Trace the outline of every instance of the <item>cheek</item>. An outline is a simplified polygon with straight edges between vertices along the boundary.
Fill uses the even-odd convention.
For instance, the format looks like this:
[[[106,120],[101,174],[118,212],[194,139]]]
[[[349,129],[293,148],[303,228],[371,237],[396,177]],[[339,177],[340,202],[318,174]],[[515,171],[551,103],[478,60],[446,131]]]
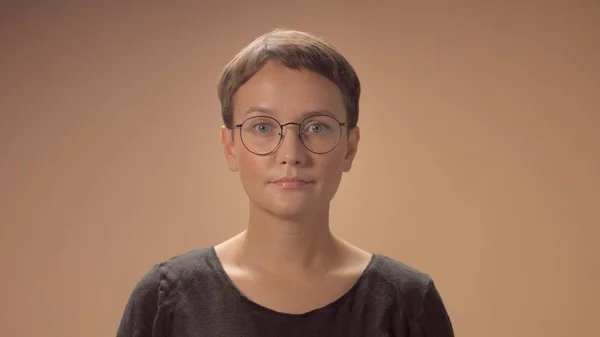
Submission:
[[[323,177],[323,181],[326,186],[325,189],[336,191],[341,179],[343,170],[343,155],[331,153],[332,156],[329,157],[320,164],[321,172],[320,176]]]
[[[324,159],[324,163],[323,167],[325,167],[328,175],[339,176],[343,172],[345,152],[345,147],[338,146],[338,148],[327,155]]]
[[[237,158],[239,172],[242,183],[246,189],[251,188],[251,186],[259,185],[263,184],[268,178],[264,172],[267,172],[266,167],[265,158],[259,157],[245,151],[245,149],[241,149],[238,153]]]

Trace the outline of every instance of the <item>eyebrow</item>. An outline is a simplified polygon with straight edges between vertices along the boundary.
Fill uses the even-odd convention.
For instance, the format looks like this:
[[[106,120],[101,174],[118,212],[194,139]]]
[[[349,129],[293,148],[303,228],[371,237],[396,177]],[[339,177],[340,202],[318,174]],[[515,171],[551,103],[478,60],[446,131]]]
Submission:
[[[251,107],[245,111],[244,116],[254,113],[261,113],[272,117],[276,114],[275,110],[263,107]],[[313,115],[327,115],[336,118],[338,117],[335,114],[328,110],[324,109],[319,109],[315,110],[308,110],[301,113],[299,117],[305,117]]]

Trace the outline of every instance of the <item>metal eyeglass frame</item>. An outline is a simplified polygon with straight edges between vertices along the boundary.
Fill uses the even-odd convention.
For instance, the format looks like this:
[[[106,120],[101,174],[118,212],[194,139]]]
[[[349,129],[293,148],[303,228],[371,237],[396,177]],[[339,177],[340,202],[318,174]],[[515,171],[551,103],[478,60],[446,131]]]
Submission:
[[[269,155],[277,151],[281,144],[285,136],[284,130],[285,126],[290,125],[297,125],[297,135],[305,149],[312,153],[321,155],[326,154],[334,150],[338,146],[340,141],[342,137],[342,127],[347,127],[350,129],[354,127],[354,126],[348,123],[343,122],[339,122],[336,118],[330,115],[324,114],[318,114],[316,115],[311,115],[304,118],[300,123],[294,122],[290,122],[282,124],[276,119],[272,117],[268,116],[253,116],[248,118],[239,124],[235,124],[234,128],[240,128],[240,139],[245,148],[250,152],[256,155],[263,156]],[[329,150],[325,152],[315,152],[308,148],[302,139],[301,134],[300,128],[305,121],[310,118],[318,117],[320,116],[329,117],[336,121],[340,128],[340,132],[338,138],[335,145]],[[258,153],[250,150],[246,145],[243,139],[241,128],[246,122],[256,118],[267,118],[275,121],[280,127],[279,140],[277,144],[274,149],[266,153]]]

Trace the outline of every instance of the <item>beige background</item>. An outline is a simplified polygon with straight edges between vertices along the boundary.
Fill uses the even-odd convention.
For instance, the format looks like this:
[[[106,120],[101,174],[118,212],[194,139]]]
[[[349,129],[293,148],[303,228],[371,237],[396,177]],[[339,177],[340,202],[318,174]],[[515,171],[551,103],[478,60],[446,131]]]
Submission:
[[[596,1],[437,2],[417,5],[412,2],[298,2],[186,1],[125,4],[115,1],[77,2],[16,1],[1,4],[0,146],[1,335],[15,337],[114,336],[125,303],[135,283],[155,262],[189,250],[219,242],[243,229],[246,219],[246,199],[237,177],[226,169],[218,141],[220,118],[215,86],[221,68],[242,46],[269,29],[280,26],[305,30],[327,38],[347,56],[360,74],[364,90],[361,105],[362,141],[354,170],[346,175],[334,203],[332,221],[335,232],[361,247],[397,258],[433,275],[443,296],[458,336],[598,336],[600,266],[598,248],[600,213],[600,4]]]

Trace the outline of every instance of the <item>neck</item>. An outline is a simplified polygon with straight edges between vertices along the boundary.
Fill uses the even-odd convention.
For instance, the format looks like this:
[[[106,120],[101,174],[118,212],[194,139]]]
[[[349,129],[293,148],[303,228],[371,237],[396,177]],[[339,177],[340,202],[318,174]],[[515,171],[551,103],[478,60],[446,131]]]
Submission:
[[[248,227],[246,231],[242,233],[240,238],[242,242],[240,249],[242,250],[245,262],[251,267],[263,270],[270,270],[282,272],[304,271],[308,269],[320,269],[329,267],[335,256],[336,241],[330,230],[329,223],[329,207],[319,212],[315,212],[309,216],[297,217],[293,219],[282,219],[251,205],[250,210]]]

